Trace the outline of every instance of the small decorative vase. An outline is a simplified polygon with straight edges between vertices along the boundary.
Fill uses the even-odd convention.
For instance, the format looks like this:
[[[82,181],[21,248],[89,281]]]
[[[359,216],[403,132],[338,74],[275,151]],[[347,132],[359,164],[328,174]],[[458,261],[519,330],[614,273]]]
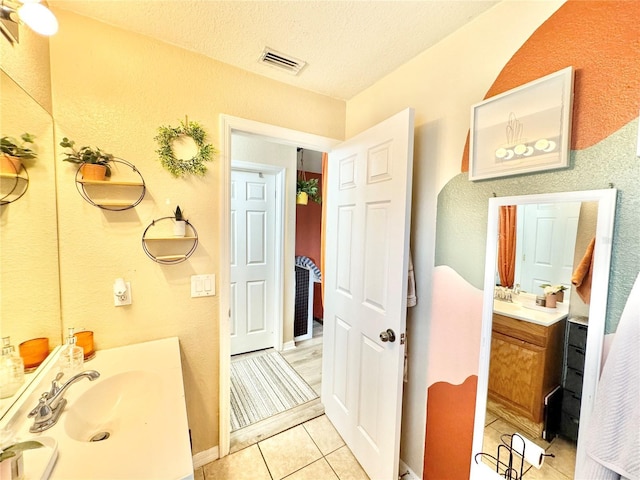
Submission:
[[[558,302],[562,303],[564,299],[564,291],[562,290],[556,293],[556,298],[557,302]]]
[[[22,167],[22,162],[19,158],[4,154],[0,158],[0,172],[8,174],[17,174],[21,171]]]
[[[550,295],[546,295],[545,307],[549,308],[556,308],[557,298],[556,294],[548,294]]]
[[[106,178],[106,166],[102,165],[92,164],[83,164],[81,167],[81,171],[83,179],[87,180],[91,180],[104,181]]]
[[[182,220],[176,220],[174,226],[174,236],[177,237],[183,237],[185,236],[186,228],[186,221]]]
[[[297,192],[296,203],[296,204],[303,205],[307,205],[308,203],[308,194],[305,192],[299,192],[298,194]]]

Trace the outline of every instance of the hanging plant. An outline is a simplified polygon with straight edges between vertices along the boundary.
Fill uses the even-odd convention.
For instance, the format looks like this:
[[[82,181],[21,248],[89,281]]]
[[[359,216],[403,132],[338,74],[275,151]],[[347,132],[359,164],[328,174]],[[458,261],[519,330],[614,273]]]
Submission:
[[[301,194],[305,194],[306,198],[320,204],[322,201],[319,191],[318,178],[311,178],[307,180],[303,178],[299,178],[297,181],[297,204],[307,204],[306,200],[301,200],[300,198]]]
[[[297,183],[296,204],[303,205],[307,205],[309,199],[319,204],[322,202],[319,186],[317,178],[306,179],[306,174],[304,168],[304,151],[301,147],[296,150],[300,155],[300,170],[298,176]]]
[[[154,138],[160,146],[156,152],[163,167],[169,171],[175,177],[183,177],[187,174],[192,174],[203,176],[206,171],[206,167],[204,163],[212,160],[212,156],[217,153],[216,149],[211,144],[205,143],[206,132],[203,129],[197,122],[189,122],[186,118],[185,121],[181,121],[179,127],[162,126],[158,128],[158,135]],[[181,136],[188,136],[193,140],[197,147],[198,151],[196,155],[189,159],[180,159],[176,158],[173,148],[173,142]]]

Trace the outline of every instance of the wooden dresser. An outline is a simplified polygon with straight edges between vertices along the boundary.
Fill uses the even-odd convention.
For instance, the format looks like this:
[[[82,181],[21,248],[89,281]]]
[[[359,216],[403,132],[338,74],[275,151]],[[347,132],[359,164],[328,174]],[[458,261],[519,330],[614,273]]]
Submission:
[[[492,341],[489,374],[489,400],[502,406],[518,417],[525,419],[532,424],[541,426],[543,422],[545,396],[561,384],[563,360],[563,344],[565,328],[565,319],[561,320],[548,326],[532,323],[496,313],[493,313]]]

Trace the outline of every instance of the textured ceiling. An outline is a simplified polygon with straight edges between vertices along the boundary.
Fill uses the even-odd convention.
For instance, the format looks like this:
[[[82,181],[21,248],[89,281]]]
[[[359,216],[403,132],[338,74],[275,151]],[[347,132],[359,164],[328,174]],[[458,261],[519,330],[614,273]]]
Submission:
[[[445,37],[498,2],[481,0],[349,1],[341,0],[308,1],[168,0],[49,0],[49,6],[71,11],[193,51],[248,71],[305,89],[340,99],[349,99]],[[296,76],[259,62],[263,48],[268,47],[306,62],[306,67]]]

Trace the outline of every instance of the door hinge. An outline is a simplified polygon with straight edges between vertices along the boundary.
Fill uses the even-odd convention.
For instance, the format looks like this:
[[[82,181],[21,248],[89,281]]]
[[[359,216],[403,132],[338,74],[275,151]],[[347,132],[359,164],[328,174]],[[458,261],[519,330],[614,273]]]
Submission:
[[[403,332],[400,336],[400,344],[403,345],[405,344],[406,338],[406,334],[404,333]]]

